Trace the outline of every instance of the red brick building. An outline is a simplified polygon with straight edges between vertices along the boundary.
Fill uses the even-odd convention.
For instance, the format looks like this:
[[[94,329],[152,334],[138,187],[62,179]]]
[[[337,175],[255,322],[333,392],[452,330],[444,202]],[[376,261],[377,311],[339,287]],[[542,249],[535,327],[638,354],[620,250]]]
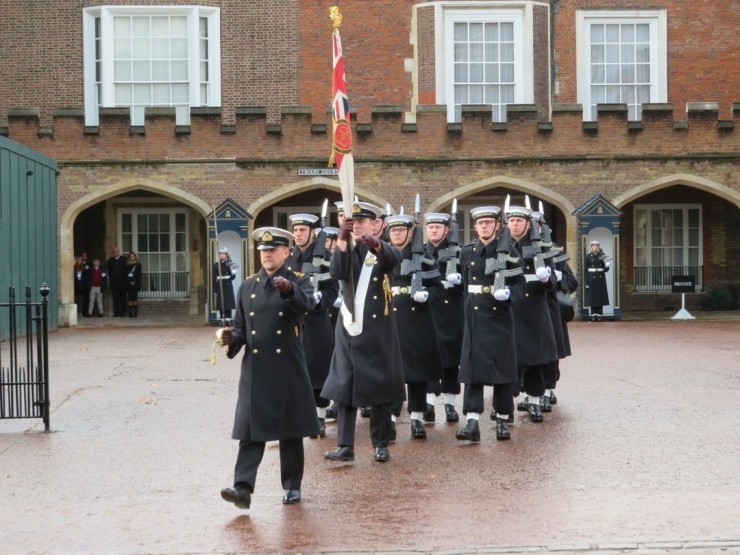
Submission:
[[[409,210],[418,192],[425,211],[447,210],[457,197],[466,240],[470,238],[468,209],[484,203],[500,204],[508,193],[516,203],[542,201],[558,243],[566,247],[576,268],[589,239],[597,236],[616,263],[610,312],[679,308],[681,299],[670,291],[670,274],[695,274],[698,294],[688,296],[688,309],[699,307],[709,292],[738,286],[740,179],[738,175],[740,98],[739,3],[697,0],[405,1],[341,2],[343,43],[355,146],[356,192],[362,199]],[[331,141],[331,27],[328,1],[121,1],[60,0],[50,3],[4,0],[0,22],[0,133],[58,161],[59,276],[60,321],[74,301],[71,267],[74,251],[106,258],[115,244],[138,253],[148,275],[141,310],[163,309],[202,315],[209,300],[215,234],[209,214],[219,205],[219,236],[247,276],[255,265],[249,231],[263,225],[285,225],[286,214],[296,210],[317,212],[324,198],[340,199],[337,177],[314,171],[326,167]],[[616,210],[616,219],[601,227],[588,226],[573,212],[598,195]]]

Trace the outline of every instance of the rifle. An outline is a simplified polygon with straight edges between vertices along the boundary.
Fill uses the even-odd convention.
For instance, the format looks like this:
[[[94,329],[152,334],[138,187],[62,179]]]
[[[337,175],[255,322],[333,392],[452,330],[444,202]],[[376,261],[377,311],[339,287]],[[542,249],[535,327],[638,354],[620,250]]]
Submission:
[[[330,263],[326,258],[326,250],[325,246],[326,236],[324,229],[326,225],[326,221],[328,206],[328,199],[325,200],[322,206],[320,225],[321,223],[321,228],[315,239],[313,250],[313,256],[311,262],[304,262],[301,270],[304,274],[308,275],[315,293],[319,291],[319,282],[330,279],[329,270]]]
[[[506,215],[509,208],[510,197],[507,195],[504,208],[501,215],[502,223],[501,232],[497,240],[496,258],[487,258],[485,266],[485,274],[488,275],[495,273],[493,288],[491,292],[505,288],[506,282],[506,278],[518,275],[523,274],[523,270],[519,264],[514,268],[508,268],[508,263],[519,263],[519,259],[511,256],[511,238],[507,223]]]
[[[448,236],[448,246],[444,249],[438,251],[438,260],[440,263],[445,262],[445,276],[458,272],[460,252],[461,250],[459,239],[459,226],[457,220],[457,199],[455,198],[452,205],[450,230]]]
[[[531,222],[529,233],[530,245],[524,246],[521,253],[524,258],[533,258],[535,271],[540,268],[544,268],[547,266],[545,261],[558,255],[559,251],[553,249],[543,254],[543,248],[552,246],[551,239],[549,245],[544,244],[539,230],[535,222]],[[531,210],[530,202],[528,195],[525,195],[525,203],[526,207]]]
[[[415,224],[411,242],[412,260],[406,259],[402,261],[401,268],[401,276],[411,275],[410,294],[412,295],[423,290],[422,279],[422,260],[424,257],[424,248],[421,228],[419,223],[420,221],[420,197],[417,193],[415,203],[415,214],[414,216]]]

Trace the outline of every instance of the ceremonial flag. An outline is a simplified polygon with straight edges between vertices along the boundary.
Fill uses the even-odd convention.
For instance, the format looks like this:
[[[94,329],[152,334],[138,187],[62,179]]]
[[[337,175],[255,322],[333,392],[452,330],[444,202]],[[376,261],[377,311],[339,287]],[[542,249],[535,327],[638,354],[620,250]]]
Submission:
[[[332,152],[328,165],[336,165],[342,194],[342,199],[346,215],[351,218],[354,195],[354,164],[352,152],[352,135],[350,123],[350,111],[348,99],[341,40],[339,29],[342,17],[339,13],[338,8],[335,6],[330,9],[330,17],[334,27],[332,35],[333,59],[332,92],[333,133],[332,138]]]

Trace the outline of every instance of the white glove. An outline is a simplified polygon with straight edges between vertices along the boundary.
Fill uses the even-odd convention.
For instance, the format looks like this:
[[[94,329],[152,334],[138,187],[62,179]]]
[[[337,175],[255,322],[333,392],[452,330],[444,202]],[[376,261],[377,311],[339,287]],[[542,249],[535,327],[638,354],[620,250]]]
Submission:
[[[559,282],[562,280],[562,271],[556,269],[555,272],[558,283]]]
[[[428,291],[419,291],[413,294],[413,300],[418,303],[423,303],[427,301],[428,297]]]
[[[337,297],[334,302],[333,305],[334,308],[340,308],[342,304],[342,297],[341,295]]]
[[[546,283],[549,279],[551,275],[551,269],[546,266],[545,267],[537,268],[536,272],[536,276],[541,282]]]
[[[507,287],[506,289],[499,289],[494,291],[494,298],[499,301],[505,301],[509,299],[510,297],[510,291]]]
[[[319,292],[315,292],[313,295],[314,301],[315,299],[315,305],[318,305],[320,302],[322,298],[322,294],[319,290]]]
[[[607,268],[607,270],[610,266],[610,261],[606,261],[605,264],[605,268]]]
[[[460,273],[452,273],[446,276],[446,281],[453,285],[460,285],[462,282],[462,278]]]

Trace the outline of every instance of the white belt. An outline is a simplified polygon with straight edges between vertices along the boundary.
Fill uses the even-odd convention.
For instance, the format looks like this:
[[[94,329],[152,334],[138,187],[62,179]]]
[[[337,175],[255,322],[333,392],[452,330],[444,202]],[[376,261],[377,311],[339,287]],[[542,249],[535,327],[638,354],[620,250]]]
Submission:
[[[468,285],[468,290],[467,288],[468,293],[479,294],[492,294],[492,286],[488,285]]]
[[[525,280],[527,282],[536,282],[540,281],[535,274],[524,274]]]
[[[410,294],[410,286],[393,286],[391,289],[393,295],[406,294]]]
[[[604,269],[602,268],[588,268],[588,271],[591,272],[604,272]]]

